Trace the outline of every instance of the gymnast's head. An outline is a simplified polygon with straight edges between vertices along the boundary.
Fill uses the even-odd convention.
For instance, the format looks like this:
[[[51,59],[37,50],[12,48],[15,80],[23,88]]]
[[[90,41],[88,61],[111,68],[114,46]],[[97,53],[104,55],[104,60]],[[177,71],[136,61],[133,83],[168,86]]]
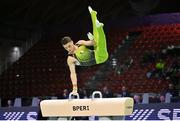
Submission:
[[[75,46],[73,40],[68,36],[66,36],[61,39],[61,43],[62,45],[65,49],[66,50],[71,53],[73,53],[75,49]]]

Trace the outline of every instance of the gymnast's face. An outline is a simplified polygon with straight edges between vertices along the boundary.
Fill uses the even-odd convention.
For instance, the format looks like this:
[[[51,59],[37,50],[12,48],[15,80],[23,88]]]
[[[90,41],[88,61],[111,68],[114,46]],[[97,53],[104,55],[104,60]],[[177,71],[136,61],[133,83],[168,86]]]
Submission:
[[[74,41],[71,41],[66,44],[62,46],[66,49],[64,50],[66,50],[71,53],[73,53],[75,50],[75,46],[73,42]]]

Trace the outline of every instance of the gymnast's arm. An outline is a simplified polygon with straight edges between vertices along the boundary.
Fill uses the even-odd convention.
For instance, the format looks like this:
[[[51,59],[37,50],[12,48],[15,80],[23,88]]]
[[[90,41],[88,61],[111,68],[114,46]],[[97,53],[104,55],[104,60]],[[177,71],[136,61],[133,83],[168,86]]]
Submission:
[[[73,92],[75,89],[77,92],[77,76],[75,68],[75,63],[76,59],[70,56],[69,55],[67,61],[69,68],[70,72],[70,76],[73,88]]]
[[[84,40],[80,40],[75,44],[79,45],[92,46],[94,46],[95,45],[95,41],[93,40],[86,40],[88,41]]]

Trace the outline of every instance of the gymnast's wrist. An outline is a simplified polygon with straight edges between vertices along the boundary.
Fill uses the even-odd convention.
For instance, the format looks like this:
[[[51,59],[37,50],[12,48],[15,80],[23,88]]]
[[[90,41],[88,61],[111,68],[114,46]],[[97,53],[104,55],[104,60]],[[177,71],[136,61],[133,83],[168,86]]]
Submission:
[[[78,90],[77,84],[73,84],[73,90]]]

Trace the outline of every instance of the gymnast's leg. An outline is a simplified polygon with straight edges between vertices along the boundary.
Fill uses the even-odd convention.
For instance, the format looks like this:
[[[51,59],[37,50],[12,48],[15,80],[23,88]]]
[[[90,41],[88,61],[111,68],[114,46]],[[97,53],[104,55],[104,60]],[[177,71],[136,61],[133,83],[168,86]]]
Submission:
[[[108,58],[108,54],[107,50],[106,39],[103,28],[104,25],[97,20],[97,12],[91,9],[93,8],[90,7],[88,8],[91,16],[93,27],[93,34],[95,43],[96,43],[94,47],[95,51],[95,55],[96,63],[99,64],[105,62]]]

